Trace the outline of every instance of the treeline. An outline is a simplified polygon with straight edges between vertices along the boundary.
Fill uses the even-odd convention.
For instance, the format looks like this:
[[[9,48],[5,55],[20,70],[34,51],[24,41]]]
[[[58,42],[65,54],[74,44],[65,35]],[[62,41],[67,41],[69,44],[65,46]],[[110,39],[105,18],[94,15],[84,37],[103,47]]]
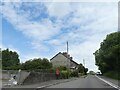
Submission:
[[[25,70],[29,70],[44,69],[48,69],[52,68],[52,63],[50,63],[48,59],[44,58],[43,59],[39,58],[37,59],[33,59],[29,60],[24,63],[20,63],[19,54],[18,56],[17,52],[10,51],[9,49],[5,49],[7,50],[3,50],[1,51],[2,55],[2,69],[5,70],[19,70],[20,69]],[[1,63],[1,59],[0,61]]]
[[[102,42],[101,41],[100,47],[94,54],[95,56],[96,64],[99,68],[99,69],[103,75],[109,76],[109,77],[117,79],[120,79],[119,75],[120,77],[120,32],[114,32],[116,33],[112,33],[108,35],[107,35],[106,39]]]
[[[51,69],[52,68],[52,64],[51,61],[50,63],[48,59],[44,58],[43,59],[39,58],[37,59],[33,59],[29,60],[22,64],[21,65],[21,69],[24,70],[36,70],[45,69],[43,70],[47,69]]]
[[[34,71],[47,72],[45,71],[54,73],[56,72],[56,68],[58,68],[60,72],[61,76],[61,78],[77,77],[80,75],[78,74],[83,75],[87,75],[88,68],[86,68],[81,64],[79,64],[78,69],[77,69],[73,71],[69,71],[71,70],[67,69],[67,67],[61,66],[57,67],[53,67],[51,62],[46,58],[40,59],[42,58],[39,58],[31,59],[27,61],[24,63],[20,63],[19,54],[18,56],[17,52],[10,51],[9,49],[5,49],[7,50],[2,50],[0,53],[2,53],[2,60],[1,59],[0,62],[2,61],[2,66],[2,70],[17,70],[22,69],[20,70]]]
[[[10,51],[9,49],[5,49],[7,50],[3,50],[2,53],[2,69],[6,70],[13,69],[18,69],[20,65],[20,61],[19,56],[17,53],[17,52]]]

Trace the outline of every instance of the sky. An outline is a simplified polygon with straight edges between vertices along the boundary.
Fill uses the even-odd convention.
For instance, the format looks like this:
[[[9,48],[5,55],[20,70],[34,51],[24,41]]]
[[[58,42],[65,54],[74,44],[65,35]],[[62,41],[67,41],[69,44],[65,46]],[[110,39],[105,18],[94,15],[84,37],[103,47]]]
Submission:
[[[93,53],[97,50],[99,49],[100,45],[101,42],[105,39],[107,34],[117,31],[118,27],[118,3],[116,2],[2,2],[0,5],[1,11],[0,9],[1,22],[2,23],[0,23],[2,27],[0,31],[1,31],[2,37],[0,40],[2,43],[0,46],[3,49],[9,48],[10,50],[15,51],[19,54],[19,57],[21,62],[25,62],[27,60],[35,58],[46,58],[50,59],[51,58],[55,55],[60,52],[66,52],[66,43],[68,40],[69,44],[69,53],[77,63],[83,63],[83,58],[85,61],[85,67],[89,68],[89,70],[98,71],[97,66],[95,66],[95,59]]]

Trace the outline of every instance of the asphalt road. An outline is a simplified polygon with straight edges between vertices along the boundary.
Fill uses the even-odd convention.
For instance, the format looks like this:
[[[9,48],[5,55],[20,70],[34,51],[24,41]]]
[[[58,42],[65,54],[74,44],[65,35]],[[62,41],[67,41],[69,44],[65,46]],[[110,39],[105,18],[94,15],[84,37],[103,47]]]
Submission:
[[[79,79],[68,82],[55,85],[48,87],[49,88],[113,88],[113,87],[100,80],[96,77],[92,75],[90,75],[85,78],[79,78]]]
[[[97,90],[95,89],[99,88],[99,90],[118,90],[116,89],[102,81],[103,80],[98,79],[97,77],[92,75],[89,75],[85,78],[81,77],[83,78],[78,78],[78,79],[67,82],[62,83],[54,85],[44,88],[43,87],[42,90],[54,90],[53,88],[57,88],[59,90],[58,88],[61,88],[61,90],[64,90],[62,89],[67,90],[68,89],[69,90],[70,89],[75,90],[72,88],[79,88],[77,89],[82,88],[81,90],[83,90],[83,88],[86,90],[86,89],[93,90]],[[11,88],[5,88],[1,90],[41,90],[41,89],[42,88],[36,88],[38,87],[34,88],[20,88],[22,89],[18,88],[13,88],[15,89]],[[51,88],[53,89],[50,89]]]

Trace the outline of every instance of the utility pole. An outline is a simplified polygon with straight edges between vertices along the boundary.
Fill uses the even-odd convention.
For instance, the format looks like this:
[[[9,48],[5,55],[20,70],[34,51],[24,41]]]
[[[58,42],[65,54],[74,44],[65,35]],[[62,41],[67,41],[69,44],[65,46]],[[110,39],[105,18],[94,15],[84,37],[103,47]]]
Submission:
[[[68,53],[68,40],[67,42],[67,55]]]
[[[67,42],[67,55],[68,65],[68,69],[69,71],[67,72],[70,72],[70,63],[69,52],[68,41]],[[68,73],[68,77],[69,79],[69,75]]]
[[[85,68],[85,60],[83,58],[83,64]]]
[[[68,42],[67,40],[67,54],[68,64],[68,68],[70,71],[70,64],[69,55],[68,57],[69,53],[69,49]]]

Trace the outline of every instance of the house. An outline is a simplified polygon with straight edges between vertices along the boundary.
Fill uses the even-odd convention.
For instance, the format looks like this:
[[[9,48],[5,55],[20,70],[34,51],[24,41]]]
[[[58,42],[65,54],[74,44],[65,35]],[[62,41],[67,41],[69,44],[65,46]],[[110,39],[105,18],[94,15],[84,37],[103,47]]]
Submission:
[[[69,56],[71,55],[69,55],[65,52],[62,53],[60,52],[57,54],[52,58],[50,60],[53,65],[53,67],[65,66],[66,67],[71,70],[76,70],[77,69],[79,64],[77,62],[73,61],[73,58]]]

